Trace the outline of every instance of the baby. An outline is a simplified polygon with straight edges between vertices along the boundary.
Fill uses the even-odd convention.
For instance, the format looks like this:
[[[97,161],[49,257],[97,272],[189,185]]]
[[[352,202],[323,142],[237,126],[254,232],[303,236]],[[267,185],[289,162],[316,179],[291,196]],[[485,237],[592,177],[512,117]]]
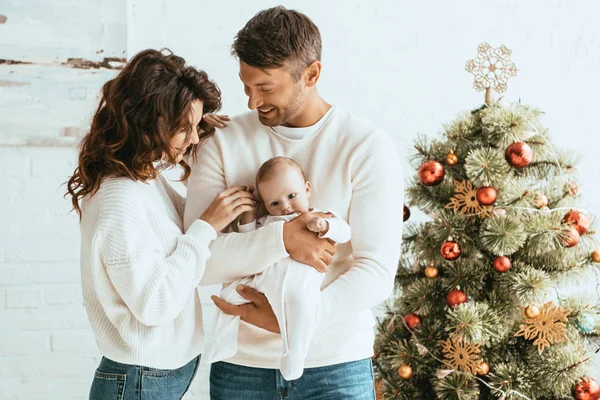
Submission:
[[[288,381],[298,379],[303,373],[305,359],[317,325],[317,320],[320,303],[320,289],[325,275],[311,267],[288,257],[265,269],[262,273],[234,282],[223,289],[220,297],[229,303],[238,304],[249,303],[235,291],[238,284],[248,285],[265,294],[277,318],[283,343],[283,353],[280,369],[283,376]],[[238,228],[238,232],[249,232],[276,221],[290,221],[302,213],[309,211],[309,200],[311,196],[311,183],[307,181],[301,168],[295,161],[284,157],[275,157],[264,163],[257,173],[256,182],[258,194],[268,214],[257,220],[255,211],[242,214]],[[237,351],[237,341],[240,317],[230,316],[217,309],[213,330],[207,342],[206,350],[202,356],[202,361],[211,363],[233,357]],[[351,232],[350,227],[343,219],[335,217],[331,218],[315,217],[308,222],[307,229],[335,242],[344,243],[350,240]]]

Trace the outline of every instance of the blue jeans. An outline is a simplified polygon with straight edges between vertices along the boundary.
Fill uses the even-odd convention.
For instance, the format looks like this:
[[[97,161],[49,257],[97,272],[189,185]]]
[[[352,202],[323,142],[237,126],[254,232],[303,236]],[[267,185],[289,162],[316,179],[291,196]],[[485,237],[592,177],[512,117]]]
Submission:
[[[210,400],[278,400],[282,399],[291,400],[375,400],[374,379],[371,358],[357,361],[322,367],[305,369],[303,374],[299,379],[292,381],[286,381],[282,376],[279,370],[247,367],[223,362],[212,363],[210,377]]]
[[[89,400],[180,400],[188,389],[196,373],[200,357],[197,357],[181,368],[170,370],[158,369],[134,365],[122,364],[103,357],[97,370],[90,390]]]

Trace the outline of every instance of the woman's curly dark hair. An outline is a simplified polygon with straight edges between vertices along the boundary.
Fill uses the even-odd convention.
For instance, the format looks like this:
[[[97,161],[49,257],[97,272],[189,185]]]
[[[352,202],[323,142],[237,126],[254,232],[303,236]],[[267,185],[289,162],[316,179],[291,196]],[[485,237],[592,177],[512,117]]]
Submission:
[[[77,167],[67,183],[67,195],[71,195],[74,208],[81,217],[80,201],[84,196],[96,193],[104,177],[127,177],[142,181],[156,178],[158,172],[153,163],[166,156],[169,165],[178,163],[170,142],[174,135],[187,129],[191,133],[189,114],[194,100],[200,100],[203,104],[203,113],[212,113],[221,108],[221,93],[215,83],[209,80],[206,73],[187,65],[184,59],[167,50],[158,51],[149,49],[140,52],[129,61],[116,77],[103,86],[99,105],[92,120],[90,131],[82,139]],[[201,119],[199,129],[200,143],[214,133],[214,128]],[[184,170],[183,179],[189,177],[190,167],[183,161],[178,162]],[[198,145],[192,145],[185,154],[196,153]]]

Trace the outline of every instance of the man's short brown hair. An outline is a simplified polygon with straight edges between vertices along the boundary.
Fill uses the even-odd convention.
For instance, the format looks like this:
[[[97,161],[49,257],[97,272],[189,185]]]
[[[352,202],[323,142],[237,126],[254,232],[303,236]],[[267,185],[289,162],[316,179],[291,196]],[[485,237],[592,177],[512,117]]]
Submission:
[[[232,46],[232,54],[245,64],[258,68],[275,68],[286,67],[296,82],[299,80],[304,69],[313,62],[321,60],[321,37],[318,28],[307,16],[297,11],[287,9],[281,5],[261,11],[248,21],[244,28],[237,33]]]

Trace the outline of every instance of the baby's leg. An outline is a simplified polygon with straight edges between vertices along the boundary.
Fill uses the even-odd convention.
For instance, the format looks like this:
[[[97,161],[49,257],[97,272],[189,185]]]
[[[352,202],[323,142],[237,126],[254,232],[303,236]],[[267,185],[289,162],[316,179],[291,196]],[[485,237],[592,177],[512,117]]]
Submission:
[[[206,348],[200,359],[205,363],[211,363],[224,360],[233,357],[237,352],[237,346],[240,317],[228,315],[217,308],[215,313],[214,324],[210,334],[206,341]],[[241,296],[235,289],[240,284],[252,286],[253,277],[249,277],[234,282],[226,287],[221,291],[220,298],[229,303],[237,305],[248,303],[249,301]]]
[[[317,321],[321,298],[320,288],[324,278],[324,274],[307,265],[292,260],[288,268],[283,289],[285,319],[286,319],[287,342],[283,347],[288,349],[282,360],[281,371],[286,380],[298,379],[302,375],[307,354],[317,326]]]

